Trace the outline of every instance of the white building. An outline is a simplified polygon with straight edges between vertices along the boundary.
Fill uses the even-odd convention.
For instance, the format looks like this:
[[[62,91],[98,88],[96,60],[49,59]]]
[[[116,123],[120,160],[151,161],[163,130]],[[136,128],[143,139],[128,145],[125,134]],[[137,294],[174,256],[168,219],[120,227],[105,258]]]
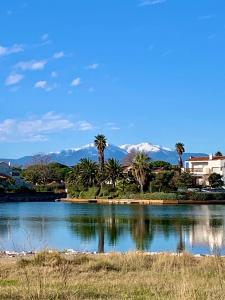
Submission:
[[[201,185],[209,185],[208,180],[209,175],[213,173],[215,173],[220,174],[223,178],[224,183],[225,181],[225,156],[216,156],[210,155],[206,157],[190,157],[188,161],[185,162],[185,171],[187,171],[191,173],[195,178],[196,176],[196,184]]]
[[[20,176],[19,172],[15,171],[11,166],[10,163],[2,162],[0,162],[0,178],[4,180],[4,179],[8,179],[11,178],[15,182],[15,186],[18,187],[30,187]]]

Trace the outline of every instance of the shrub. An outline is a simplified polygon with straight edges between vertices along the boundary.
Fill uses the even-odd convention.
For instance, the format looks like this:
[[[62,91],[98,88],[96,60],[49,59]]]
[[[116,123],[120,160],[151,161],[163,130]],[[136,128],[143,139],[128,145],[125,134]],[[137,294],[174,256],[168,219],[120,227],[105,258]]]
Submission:
[[[79,197],[79,198],[83,199],[96,198],[99,192],[99,188],[97,187],[92,187],[90,188],[86,191],[84,191],[80,192]]]
[[[116,189],[117,193],[118,191],[118,196],[120,197],[124,197],[124,195],[127,195],[139,193],[139,189],[136,183],[130,183],[125,180],[122,180],[117,184]]]
[[[137,194],[133,194],[125,195],[124,199],[125,198],[132,199],[151,200],[174,200],[178,199],[178,195],[175,193],[169,193],[158,192],[154,193],[146,193],[140,194],[142,193]]]
[[[208,200],[225,200],[225,193],[205,193],[201,192],[203,193],[191,193],[187,194],[187,198],[190,200],[197,200],[201,201]]]
[[[115,191],[112,185],[103,185],[99,193],[99,197],[108,197]]]
[[[1,185],[0,186],[0,193],[4,193],[5,192],[5,188]]]

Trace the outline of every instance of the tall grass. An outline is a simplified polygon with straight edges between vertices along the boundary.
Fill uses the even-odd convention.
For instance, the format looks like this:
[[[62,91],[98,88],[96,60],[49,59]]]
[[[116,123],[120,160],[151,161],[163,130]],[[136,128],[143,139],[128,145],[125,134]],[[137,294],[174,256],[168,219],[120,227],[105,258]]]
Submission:
[[[0,258],[0,299],[30,299],[34,300],[73,299],[111,299],[115,300],[128,299],[159,299],[164,300],[169,299],[173,300],[214,299],[225,299],[225,258],[217,257],[208,257],[198,258],[190,256],[186,254],[181,256],[161,255],[150,255],[138,253],[99,255],[61,255],[58,253],[49,253],[45,252],[25,259],[7,258]]]

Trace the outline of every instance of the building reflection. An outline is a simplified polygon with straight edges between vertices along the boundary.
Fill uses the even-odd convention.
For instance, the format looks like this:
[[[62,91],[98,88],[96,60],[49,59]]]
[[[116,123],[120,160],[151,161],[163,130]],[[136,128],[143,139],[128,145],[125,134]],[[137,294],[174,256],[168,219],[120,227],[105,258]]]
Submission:
[[[214,253],[215,252],[220,252],[222,249],[224,245],[224,238],[225,240],[224,231],[224,220],[222,217],[218,217],[217,215],[216,219],[213,214],[213,208],[210,208],[210,206],[201,206],[200,211],[201,209],[201,218],[198,217],[198,222],[193,226],[189,229],[188,236],[189,242],[192,247],[200,246],[207,247]],[[198,206],[198,210],[199,212],[199,208]]]

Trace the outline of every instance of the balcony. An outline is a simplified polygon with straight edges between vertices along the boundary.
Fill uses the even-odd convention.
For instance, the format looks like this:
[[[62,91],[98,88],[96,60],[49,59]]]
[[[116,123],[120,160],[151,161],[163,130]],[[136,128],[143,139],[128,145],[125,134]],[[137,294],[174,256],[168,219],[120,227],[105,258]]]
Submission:
[[[189,168],[184,169],[187,170],[185,171],[191,173],[196,174],[200,174],[198,173],[202,174],[204,169],[202,168],[190,168],[192,169]]]

